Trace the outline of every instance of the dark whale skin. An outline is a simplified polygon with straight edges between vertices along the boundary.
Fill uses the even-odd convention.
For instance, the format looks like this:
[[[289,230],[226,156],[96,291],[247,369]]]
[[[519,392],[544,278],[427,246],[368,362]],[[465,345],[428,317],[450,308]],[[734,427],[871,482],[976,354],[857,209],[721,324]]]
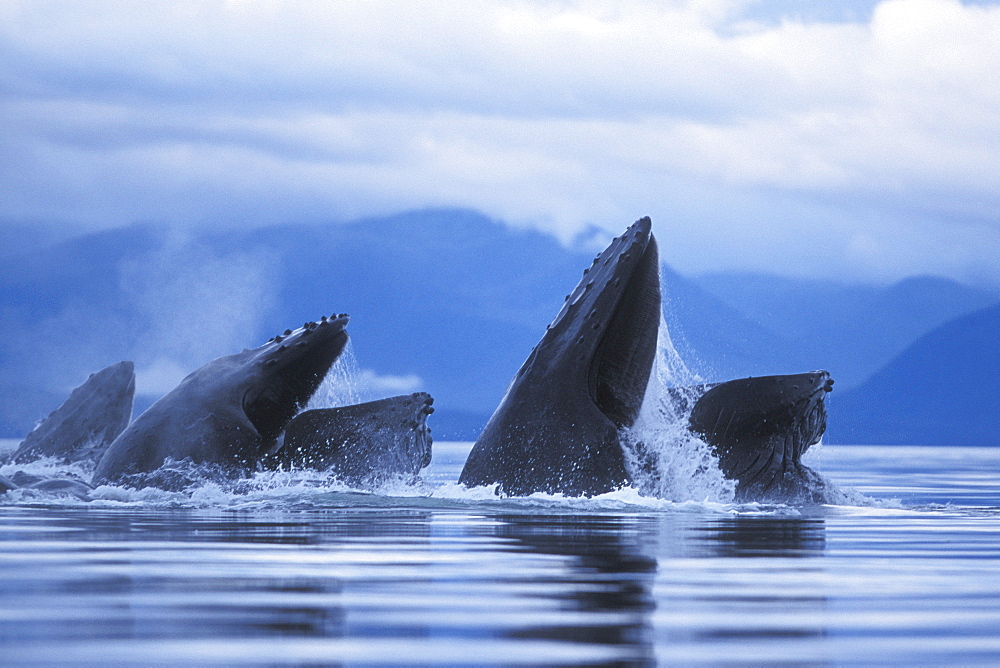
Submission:
[[[618,489],[630,483],[619,433],[634,423],[642,404],[656,352],[660,316],[659,257],[648,217],[636,222],[595,259],[510,384],[503,399],[476,442],[464,466],[459,482],[467,486],[495,485],[498,495],[521,496],[539,492],[556,493],[572,496],[590,496]]]
[[[832,391],[833,381],[825,370],[800,374],[764,376],[733,380],[710,386],[694,405],[689,420],[689,429],[711,445],[718,457],[720,469],[727,478],[737,481],[736,499],[742,501],[822,502],[827,482],[800,461],[809,446],[819,442],[825,430],[827,417],[825,402],[826,393]]]
[[[430,462],[432,441],[426,418],[433,412],[431,395],[419,392],[348,406],[307,410],[295,417],[287,427],[282,448],[265,463],[265,467],[308,468],[329,472],[342,482],[355,487],[372,487],[391,479],[413,480]]]
[[[13,462],[24,463],[51,456],[64,464],[88,460],[96,463],[115,439],[128,425],[131,418],[135,388],[134,364],[130,361],[123,361],[90,375],[87,381],[72,391],[68,399],[35,428],[22,442],[12,456]]]
[[[340,315],[308,323],[293,332],[289,330],[260,347],[216,359],[191,373],[173,390],[155,403],[116,438],[99,462],[93,478],[94,485],[117,481],[125,476],[155,471],[168,459],[213,464],[234,472],[247,472],[254,470],[259,460],[274,450],[287,425],[307,403],[346,344],[348,316]]]

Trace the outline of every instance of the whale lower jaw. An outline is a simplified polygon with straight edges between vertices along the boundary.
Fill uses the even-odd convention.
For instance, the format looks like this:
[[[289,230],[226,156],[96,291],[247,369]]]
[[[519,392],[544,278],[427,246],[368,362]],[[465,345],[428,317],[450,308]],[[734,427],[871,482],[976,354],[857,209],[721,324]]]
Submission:
[[[459,479],[466,486],[495,486],[500,495],[522,496],[538,492],[590,497],[630,484],[620,432],[633,424],[641,408],[655,356],[660,318],[659,260],[649,218],[640,219],[597,256],[512,381],[504,397],[472,449]]]

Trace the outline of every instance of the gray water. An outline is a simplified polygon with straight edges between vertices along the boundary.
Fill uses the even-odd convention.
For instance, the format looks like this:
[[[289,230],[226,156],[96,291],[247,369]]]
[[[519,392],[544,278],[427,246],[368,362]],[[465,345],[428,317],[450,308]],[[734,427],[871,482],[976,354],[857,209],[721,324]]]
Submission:
[[[204,488],[193,494],[103,488],[88,502],[16,491],[0,499],[0,665],[212,665],[855,665],[1000,665],[1000,450],[983,448],[821,446],[809,462],[826,476],[867,496],[854,505],[801,508],[701,501],[667,502],[625,491],[588,500],[541,496],[506,501],[454,485],[469,444],[439,443],[422,483],[361,495],[308,476],[256,478],[241,489]]]

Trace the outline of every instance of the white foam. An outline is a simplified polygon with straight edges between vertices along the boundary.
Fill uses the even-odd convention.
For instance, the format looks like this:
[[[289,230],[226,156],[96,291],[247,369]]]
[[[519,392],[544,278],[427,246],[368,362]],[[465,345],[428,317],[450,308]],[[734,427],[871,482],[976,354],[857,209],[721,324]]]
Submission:
[[[73,477],[89,481],[93,473],[95,466],[92,462],[84,461],[67,464],[62,463],[55,458],[46,456],[26,463],[10,463],[0,466],[0,475],[9,477],[20,471],[45,478],[54,477]]]
[[[683,483],[672,468],[671,481],[663,483],[664,488],[671,485],[676,494],[674,498],[653,495],[638,487],[628,487],[592,497],[572,497],[559,494],[536,493],[523,497],[497,496],[495,486],[467,488],[456,481],[457,473],[451,479],[433,482],[423,478],[389,480],[372,489],[353,488],[324,473],[311,470],[264,471],[236,480],[201,479],[183,491],[168,491],[156,488],[135,489],[113,485],[101,485],[91,492],[89,501],[39,490],[14,490],[1,497],[3,505],[87,506],[101,508],[134,508],[157,509],[175,508],[265,511],[280,509],[355,506],[362,505],[437,508],[472,508],[487,512],[500,512],[671,513],[713,515],[799,516],[801,509],[783,504],[751,503],[733,503],[731,491],[719,493],[707,483],[715,478],[703,473],[701,482]],[[876,504],[859,494],[849,494],[832,511],[840,513],[862,506],[893,507],[892,503]],[[41,474],[55,475],[67,473],[69,468],[41,461],[18,468]]]

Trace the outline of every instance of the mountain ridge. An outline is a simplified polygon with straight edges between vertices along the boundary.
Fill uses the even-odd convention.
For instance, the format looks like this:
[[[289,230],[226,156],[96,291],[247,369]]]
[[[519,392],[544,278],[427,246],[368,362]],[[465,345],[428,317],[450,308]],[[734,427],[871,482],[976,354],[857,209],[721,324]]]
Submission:
[[[992,389],[1000,375],[1000,350],[997,345],[1000,328],[1000,303],[949,321],[922,336],[860,386],[832,399],[831,410],[836,419],[831,419],[828,440],[835,443],[862,442],[897,445],[934,445],[943,443],[973,446],[1000,446],[1000,414]]]
[[[438,408],[432,426],[438,439],[471,438],[498,403],[508,383],[593,258],[592,251],[569,247],[538,231],[512,227],[471,210],[429,209],[344,223],[285,225],[244,230],[178,231],[143,224],[85,235],[26,252],[0,264],[0,332],[8,343],[0,352],[0,432],[17,438],[62,401],[90,373],[122,359],[135,359],[141,379],[162,368],[183,374],[220,355],[259,344],[276,333],[333,312],[350,312],[354,354],[366,376],[375,379],[369,394],[407,387],[432,392]],[[683,276],[663,264],[664,313],[675,345],[693,370],[710,380],[825,368],[838,351],[831,337],[804,346],[800,334],[789,335],[788,315],[768,320],[744,303],[718,295],[719,286]],[[882,311],[906,314],[922,290],[920,280],[889,295]],[[137,398],[137,412],[155,397],[148,393]],[[929,329],[922,312],[915,329]],[[897,353],[911,342],[896,340]]]
[[[771,331],[782,335],[812,358],[822,356],[841,388],[853,387],[862,383],[876,370],[886,364],[920,336],[943,323],[1000,301],[1000,294],[964,285],[953,280],[934,276],[913,276],[886,286],[840,283],[810,279],[797,280],[757,274],[726,274],[717,273],[695,277],[695,282],[751,320]],[[831,346],[828,341],[837,341],[837,346]]]

